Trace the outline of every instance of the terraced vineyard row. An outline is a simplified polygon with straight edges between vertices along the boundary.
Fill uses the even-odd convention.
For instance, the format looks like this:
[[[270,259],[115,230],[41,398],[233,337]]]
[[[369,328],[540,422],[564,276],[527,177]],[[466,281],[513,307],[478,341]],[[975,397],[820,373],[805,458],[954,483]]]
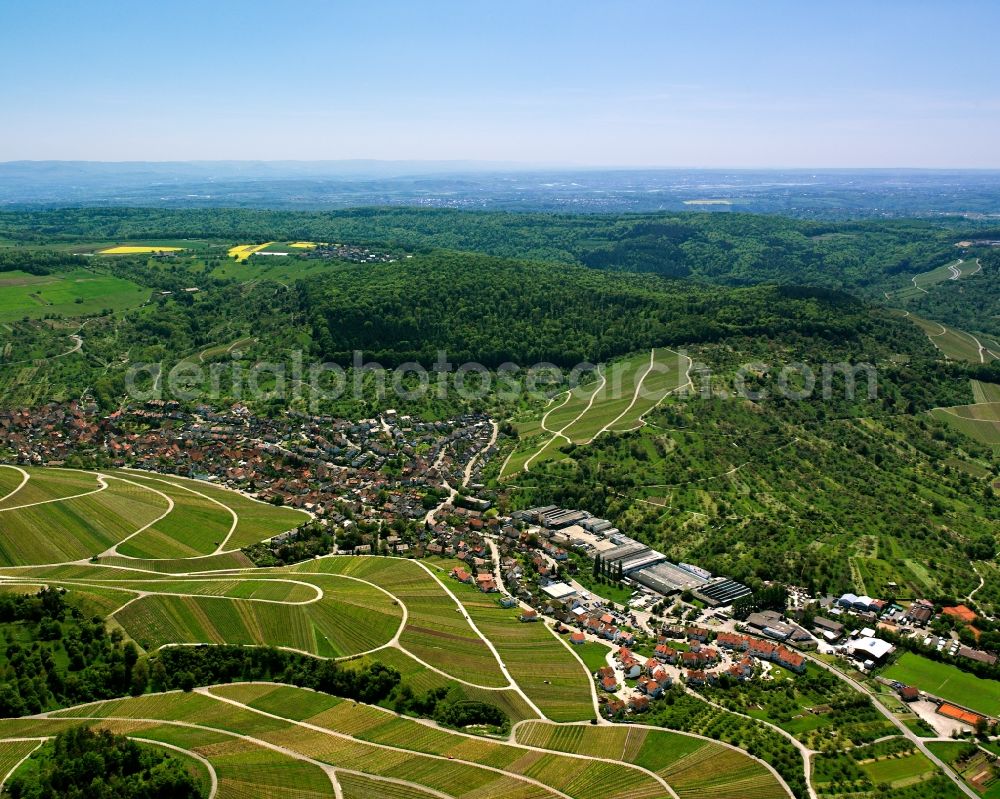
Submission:
[[[517,621],[518,610],[500,608],[494,596],[480,593],[473,587],[456,583],[453,589],[478,627],[495,646],[513,678],[545,715],[555,721],[574,721],[592,719],[595,713],[589,676],[584,666],[548,629],[543,623],[522,623]]]
[[[454,677],[487,687],[501,687],[507,683],[494,656],[469,625],[460,609],[428,572],[415,562],[398,559],[335,557],[311,562],[292,568],[292,572],[318,571],[343,574],[366,579],[388,588],[408,609],[408,620],[400,638],[400,644],[416,657]]]
[[[303,512],[258,502],[241,494],[197,481],[116,470],[101,473],[49,468],[27,467],[28,480],[21,486],[22,472],[9,468],[0,469],[6,490],[0,491],[0,565],[26,565],[83,560],[107,552],[121,543],[121,555],[143,558],[185,558],[210,555],[219,547],[234,550],[292,528],[308,518]],[[36,535],[38,530],[46,530],[46,536]],[[195,567],[186,563],[186,571]]]
[[[645,352],[601,367],[599,378],[553,398],[534,418],[517,422],[521,440],[503,464],[500,476],[507,479],[543,461],[558,458],[560,446],[570,443],[584,446],[606,431],[627,431],[641,426],[643,417],[668,395],[685,384],[689,359],[669,349],[661,348]]]
[[[715,742],[666,731],[640,728],[618,727],[558,726],[541,722],[527,722],[518,727],[516,738],[519,743],[573,753],[613,758],[648,769],[666,780],[680,797],[720,797],[727,799],[787,797],[788,793],[768,769],[744,753]]]

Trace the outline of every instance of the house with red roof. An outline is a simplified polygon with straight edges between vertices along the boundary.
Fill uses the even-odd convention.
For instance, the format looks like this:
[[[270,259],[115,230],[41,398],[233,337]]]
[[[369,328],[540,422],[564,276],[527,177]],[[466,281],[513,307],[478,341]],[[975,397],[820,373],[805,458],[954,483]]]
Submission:
[[[677,651],[665,644],[660,644],[655,647],[654,654],[655,658],[661,661],[673,664],[677,662]]]
[[[633,694],[629,700],[629,706],[633,712],[639,713],[647,711],[650,705],[650,701],[649,697],[641,694]]]
[[[746,636],[740,635],[736,633],[724,632],[720,632],[716,638],[716,644],[720,647],[729,650],[737,650],[746,651],[748,643]]]
[[[626,704],[622,701],[613,697],[608,697],[606,702],[603,703],[603,710],[605,715],[609,718],[614,718],[623,714],[626,709]],[[648,708],[648,699],[641,697],[646,700]]]
[[[804,657],[797,653],[783,647],[778,647],[774,656],[774,661],[780,665],[790,670],[800,673],[805,672],[806,663]]]
[[[688,670],[686,676],[686,683],[690,686],[700,686],[705,684],[707,678],[705,672],[701,670]]]
[[[710,636],[710,631],[704,628],[696,627],[686,627],[685,634],[688,639],[703,642],[707,642]]]
[[[609,666],[603,666],[596,673],[596,678],[602,689],[608,692],[613,692],[617,690],[617,682],[613,668]]]

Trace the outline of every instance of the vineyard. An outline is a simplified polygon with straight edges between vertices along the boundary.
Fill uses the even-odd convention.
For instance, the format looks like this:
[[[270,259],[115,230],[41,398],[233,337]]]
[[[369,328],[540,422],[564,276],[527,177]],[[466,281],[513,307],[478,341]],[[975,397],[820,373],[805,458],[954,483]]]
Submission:
[[[658,799],[667,795],[666,783],[680,796],[757,797],[787,796],[766,770],[748,756],[716,744],[661,731],[622,728],[604,729],[533,723],[523,726],[516,743],[506,743],[433,728],[376,708],[284,686],[239,683],[193,693],[169,693],[93,704],[55,713],[52,718],[0,721],[0,738],[47,737],[74,724],[84,723],[141,739],[170,744],[206,760],[218,779],[218,797],[333,797],[333,780],[350,791],[368,787],[378,796],[420,797],[428,793],[453,797],[497,796],[537,799],[560,796],[575,799]],[[25,750],[8,743],[2,751],[7,761]]]
[[[234,492],[198,481],[128,471],[86,472],[73,470],[30,467],[25,469],[6,467],[0,470],[0,564],[9,566],[80,561],[102,555],[154,559],[192,558],[243,547],[297,526],[308,518],[304,512],[271,506]],[[38,530],[46,530],[46,536],[35,535]]]
[[[539,722],[529,722],[518,727],[517,742],[569,753],[612,758],[641,767],[664,778],[681,798],[707,796],[737,799],[747,796],[764,799],[768,797],[787,797],[787,792],[774,776],[758,761],[737,750],[712,741],[670,732],[637,727],[623,728],[596,728],[580,726],[560,726]]]
[[[33,592],[43,585],[66,590],[94,615],[106,617],[144,652],[180,645],[219,644],[280,647],[320,658],[346,660],[345,669],[364,669],[378,663],[396,670],[400,683],[416,697],[443,690],[452,703],[479,703],[499,709],[517,732],[510,740],[492,739],[416,720],[381,707],[273,683],[238,683],[191,691],[150,693],[53,711],[48,717],[0,720],[0,754],[9,771],[31,750],[17,738],[46,739],[71,726],[85,724],[182,750],[192,771],[214,786],[214,797],[241,799],[377,795],[391,797],[510,797],[514,799],[661,799],[666,796],[788,796],[786,789],[759,761],[736,749],[698,738],[638,727],[580,725],[595,718],[595,698],[587,666],[546,624],[519,623],[517,610],[448,577],[453,560],[328,556],[285,567],[253,568],[231,547],[275,533],[299,517],[214,486],[134,472],[91,473],[36,469],[0,469],[0,529],[11,538],[1,551],[3,590]],[[54,524],[54,534],[45,540],[17,533],[37,524]]]

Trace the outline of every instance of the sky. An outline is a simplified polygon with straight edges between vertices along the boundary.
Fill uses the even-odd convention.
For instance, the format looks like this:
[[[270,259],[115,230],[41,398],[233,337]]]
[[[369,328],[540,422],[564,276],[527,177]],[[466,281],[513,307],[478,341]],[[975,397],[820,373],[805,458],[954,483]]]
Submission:
[[[298,0],[171,0],[167,2],[92,0],[0,0],[0,161],[18,160],[417,159],[506,161],[551,166],[1000,168],[1000,50],[989,41],[1000,27],[1000,3],[990,0],[838,2],[617,0],[359,0],[355,2]]]

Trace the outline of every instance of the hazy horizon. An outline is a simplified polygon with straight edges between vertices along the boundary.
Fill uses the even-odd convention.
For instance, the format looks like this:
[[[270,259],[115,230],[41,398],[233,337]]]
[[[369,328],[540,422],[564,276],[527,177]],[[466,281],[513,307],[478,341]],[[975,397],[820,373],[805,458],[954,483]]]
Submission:
[[[7,166],[15,165],[76,164],[116,166],[129,165],[241,165],[251,164],[272,165],[386,165],[403,164],[410,165],[461,166],[477,170],[485,170],[489,168],[530,172],[561,171],[571,172],[602,171],[642,172],[661,171],[696,172],[744,171],[749,172],[979,172],[1000,172],[1000,166],[968,167],[933,166],[857,166],[853,165],[831,166],[819,164],[792,166],[779,164],[764,166],[725,164],[715,166],[671,164],[636,164],[510,161],[498,161],[474,159],[348,158],[341,159],[331,158],[304,159],[255,157],[249,158],[132,159],[71,159],[53,158],[0,160],[0,165]]]
[[[123,162],[250,160],[488,161],[575,168],[828,169],[837,168],[1000,169],[1000,56],[994,48],[956,45],[955,32],[994,30],[1000,22],[1000,5],[980,0],[944,4],[846,2],[823,8],[782,0],[754,6],[727,0],[707,6],[642,1],[620,6],[594,2],[511,3],[491,7],[444,1],[429,8],[390,0],[358,5],[300,2],[290,6],[264,0],[172,3],[168,9],[113,0],[81,5],[41,0],[4,8],[5,47],[0,94],[7,123],[0,132],[0,161],[41,160]]]

